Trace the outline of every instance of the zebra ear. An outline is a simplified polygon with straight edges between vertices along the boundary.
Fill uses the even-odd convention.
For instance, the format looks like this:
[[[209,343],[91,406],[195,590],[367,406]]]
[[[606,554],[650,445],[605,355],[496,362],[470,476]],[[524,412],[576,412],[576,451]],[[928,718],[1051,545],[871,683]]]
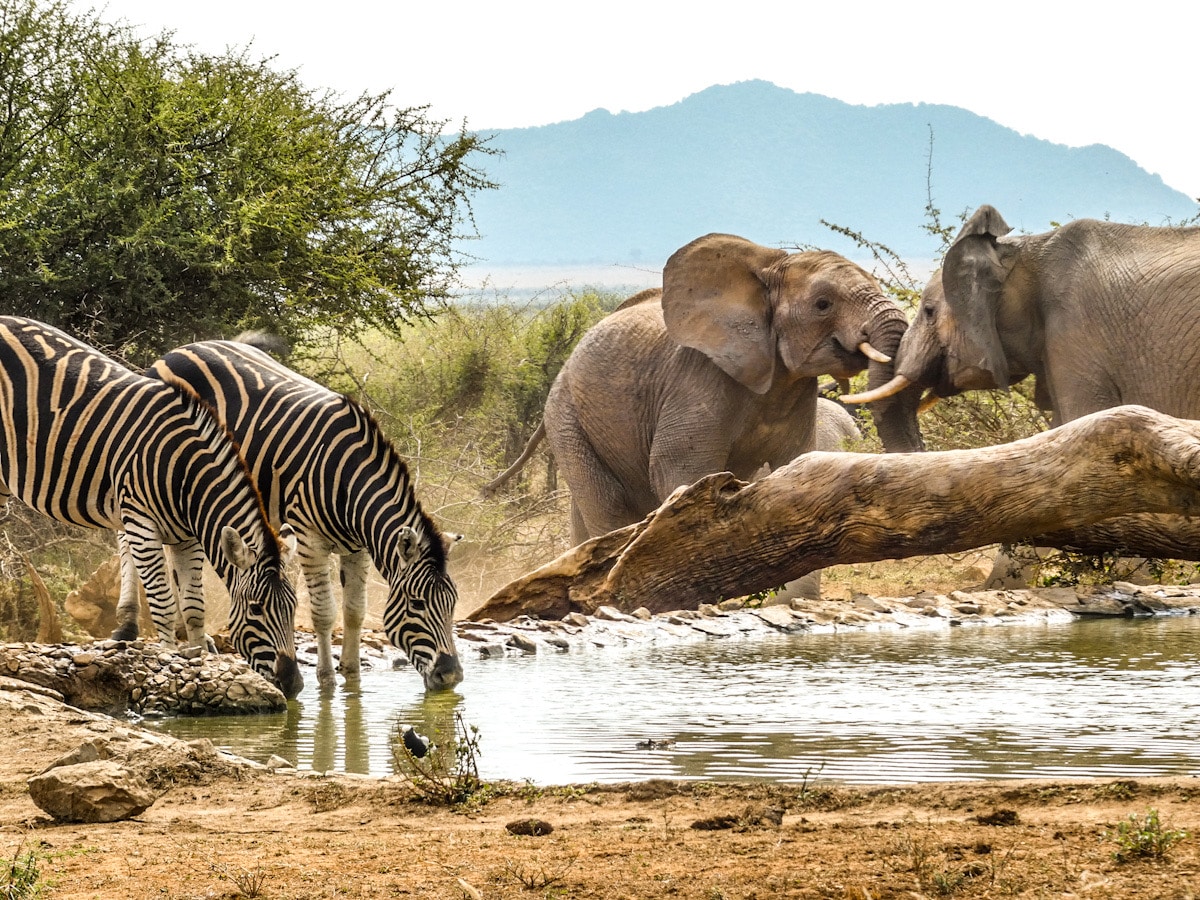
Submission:
[[[222,527],[220,544],[222,551],[237,569],[247,569],[255,560],[257,555],[250,549],[236,529],[229,525]]]
[[[420,554],[420,536],[411,526],[403,526],[399,531],[398,535],[399,551],[402,564],[406,567],[416,562]]]
[[[298,538],[292,526],[287,523],[283,523],[278,530],[278,534],[281,551],[282,563],[286,565],[291,562],[296,552],[298,545]]]

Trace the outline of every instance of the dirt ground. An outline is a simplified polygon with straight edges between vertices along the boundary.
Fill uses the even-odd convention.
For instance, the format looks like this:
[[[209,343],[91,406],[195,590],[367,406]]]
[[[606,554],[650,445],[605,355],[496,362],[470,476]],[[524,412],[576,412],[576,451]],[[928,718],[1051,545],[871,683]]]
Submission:
[[[32,852],[39,867],[38,882],[50,898],[396,898],[834,898],[838,900],[933,897],[1191,898],[1200,893],[1200,838],[1175,835],[1200,830],[1200,780],[1174,779],[968,783],[897,787],[850,788],[824,782],[788,786],[671,782],[542,788],[511,784],[487,801],[459,811],[426,804],[403,782],[256,772],[181,778],[148,810],[134,820],[98,825],[55,824],[31,802],[26,779],[95,734],[95,717],[13,691],[0,693],[0,897],[28,896],[4,893],[9,859]],[[1125,846],[1115,838],[1121,822],[1129,823],[1130,839],[1155,835],[1145,821],[1150,809],[1159,812],[1160,843],[1172,843],[1163,856],[1116,858]],[[515,835],[505,826],[533,818],[551,825],[548,835]]]

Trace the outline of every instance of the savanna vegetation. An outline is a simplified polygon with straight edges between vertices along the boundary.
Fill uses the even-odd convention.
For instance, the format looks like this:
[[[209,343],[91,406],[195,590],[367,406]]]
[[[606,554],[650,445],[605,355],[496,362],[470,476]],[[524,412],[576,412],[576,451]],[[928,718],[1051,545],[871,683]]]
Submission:
[[[61,0],[0,0],[0,283],[10,311],[47,321],[137,366],[174,345],[256,328],[282,335],[293,348],[292,366],[364,402],[411,464],[422,501],[445,528],[466,535],[455,556],[463,596],[472,601],[568,547],[566,491],[545,448],[499,496],[481,499],[479,489],[517,456],[537,426],[550,384],[583,332],[625,298],[622,293],[577,286],[554,287],[533,300],[456,293],[460,238],[471,231],[471,196],[486,188],[487,139],[429,118],[424,107],[396,107],[387,93],[346,98],[312,87],[244,49],[208,57],[178,43],[171,33],[148,37],[71,9]],[[14,502],[0,547],[0,638],[29,639],[37,631],[37,603],[25,573],[30,559],[59,598],[112,552],[112,540],[25,513]],[[974,394],[941,402],[922,418],[929,449],[974,447],[1014,440],[1047,427],[1027,389]],[[922,285],[898,255],[849,228],[828,227],[855,239],[888,290],[912,310]],[[914,560],[884,590],[916,590],[962,574]],[[948,245],[958,224],[946,225],[931,200],[923,227]],[[859,450],[880,450],[867,415]],[[873,580],[873,567],[849,567],[846,574]]]
[[[8,311],[38,318],[138,365],[188,340],[264,327],[302,343],[378,329],[391,334],[445,302],[459,264],[453,241],[471,230],[471,194],[492,186],[481,168],[490,151],[485,139],[462,128],[454,133],[420,106],[398,107],[387,93],[345,97],[303,84],[297,75],[242,49],[216,56],[199,53],[167,33],[146,37],[56,0],[0,0],[0,284]]]

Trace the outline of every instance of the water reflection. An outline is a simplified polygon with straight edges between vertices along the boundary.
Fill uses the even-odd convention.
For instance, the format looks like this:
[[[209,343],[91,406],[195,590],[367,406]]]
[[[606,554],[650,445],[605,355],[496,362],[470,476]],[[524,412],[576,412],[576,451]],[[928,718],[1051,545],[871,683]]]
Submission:
[[[306,768],[386,775],[394,771],[390,740],[403,723],[441,743],[452,742],[455,713],[480,730],[480,774],[546,784],[651,778],[800,780],[817,776],[859,783],[974,778],[1179,774],[1200,771],[1200,699],[1193,687],[1200,670],[1200,618],[1182,618],[906,632],[815,635],[591,650],[578,653],[466,661],[466,679],[456,691],[427,695],[408,671],[364,671],[360,681],[328,690],[306,689],[285,714],[228,719],[168,720],[161,727],[185,738],[204,736],[256,760],[276,753]],[[646,739],[675,741],[671,749],[639,749]]]

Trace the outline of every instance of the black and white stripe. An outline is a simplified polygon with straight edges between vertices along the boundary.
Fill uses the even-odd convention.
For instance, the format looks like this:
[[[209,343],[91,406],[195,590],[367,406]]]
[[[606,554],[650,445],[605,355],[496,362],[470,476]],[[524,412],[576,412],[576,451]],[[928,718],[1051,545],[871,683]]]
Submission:
[[[260,498],[231,437],[194,392],[131,372],[91,347],[46,324],[18,317],[0,317],[0,507],[15,495],[32,508],[61,521],[120,532],[122,576],[118,639],[137,635],[137,576],[142,578],[160,639],[174,645],[177,610],[183,616],[191,644],[204,646],[203,600],[197,581],[176,586],[176,599],[164,565],[164,545],[179,560],[198,565],[206,556],[227,585],[231,596],[230,632],[233,643],[252,665],[293,698],[303,684],[294,657],[295,592],[283,574],[284,558]]]
[[[296,530],[300,563],[309,589],[313,623],[318,637],[318,680],[325,685],[335,680],[331,636],[337,611],[329,577],[329,555],[340,555],[343,596],[343,637],[340,670],[352,676],[359,671],[359,638],[365,613],[368,565],[371,560],[390,586],[383,621],[389,640],[407,654],[430,690],[451,687],[463,678],[453,640],[453,616],[458,593],[446,570],[446,540],[417,502],[406,464],[371,417],[359,404],[298,374],[252,346],[236,342],[214,341],[193,344],[169,352],[146,372],[176,384],[186,384],[200,395],[237,439],[273,522],[288,521]]]

